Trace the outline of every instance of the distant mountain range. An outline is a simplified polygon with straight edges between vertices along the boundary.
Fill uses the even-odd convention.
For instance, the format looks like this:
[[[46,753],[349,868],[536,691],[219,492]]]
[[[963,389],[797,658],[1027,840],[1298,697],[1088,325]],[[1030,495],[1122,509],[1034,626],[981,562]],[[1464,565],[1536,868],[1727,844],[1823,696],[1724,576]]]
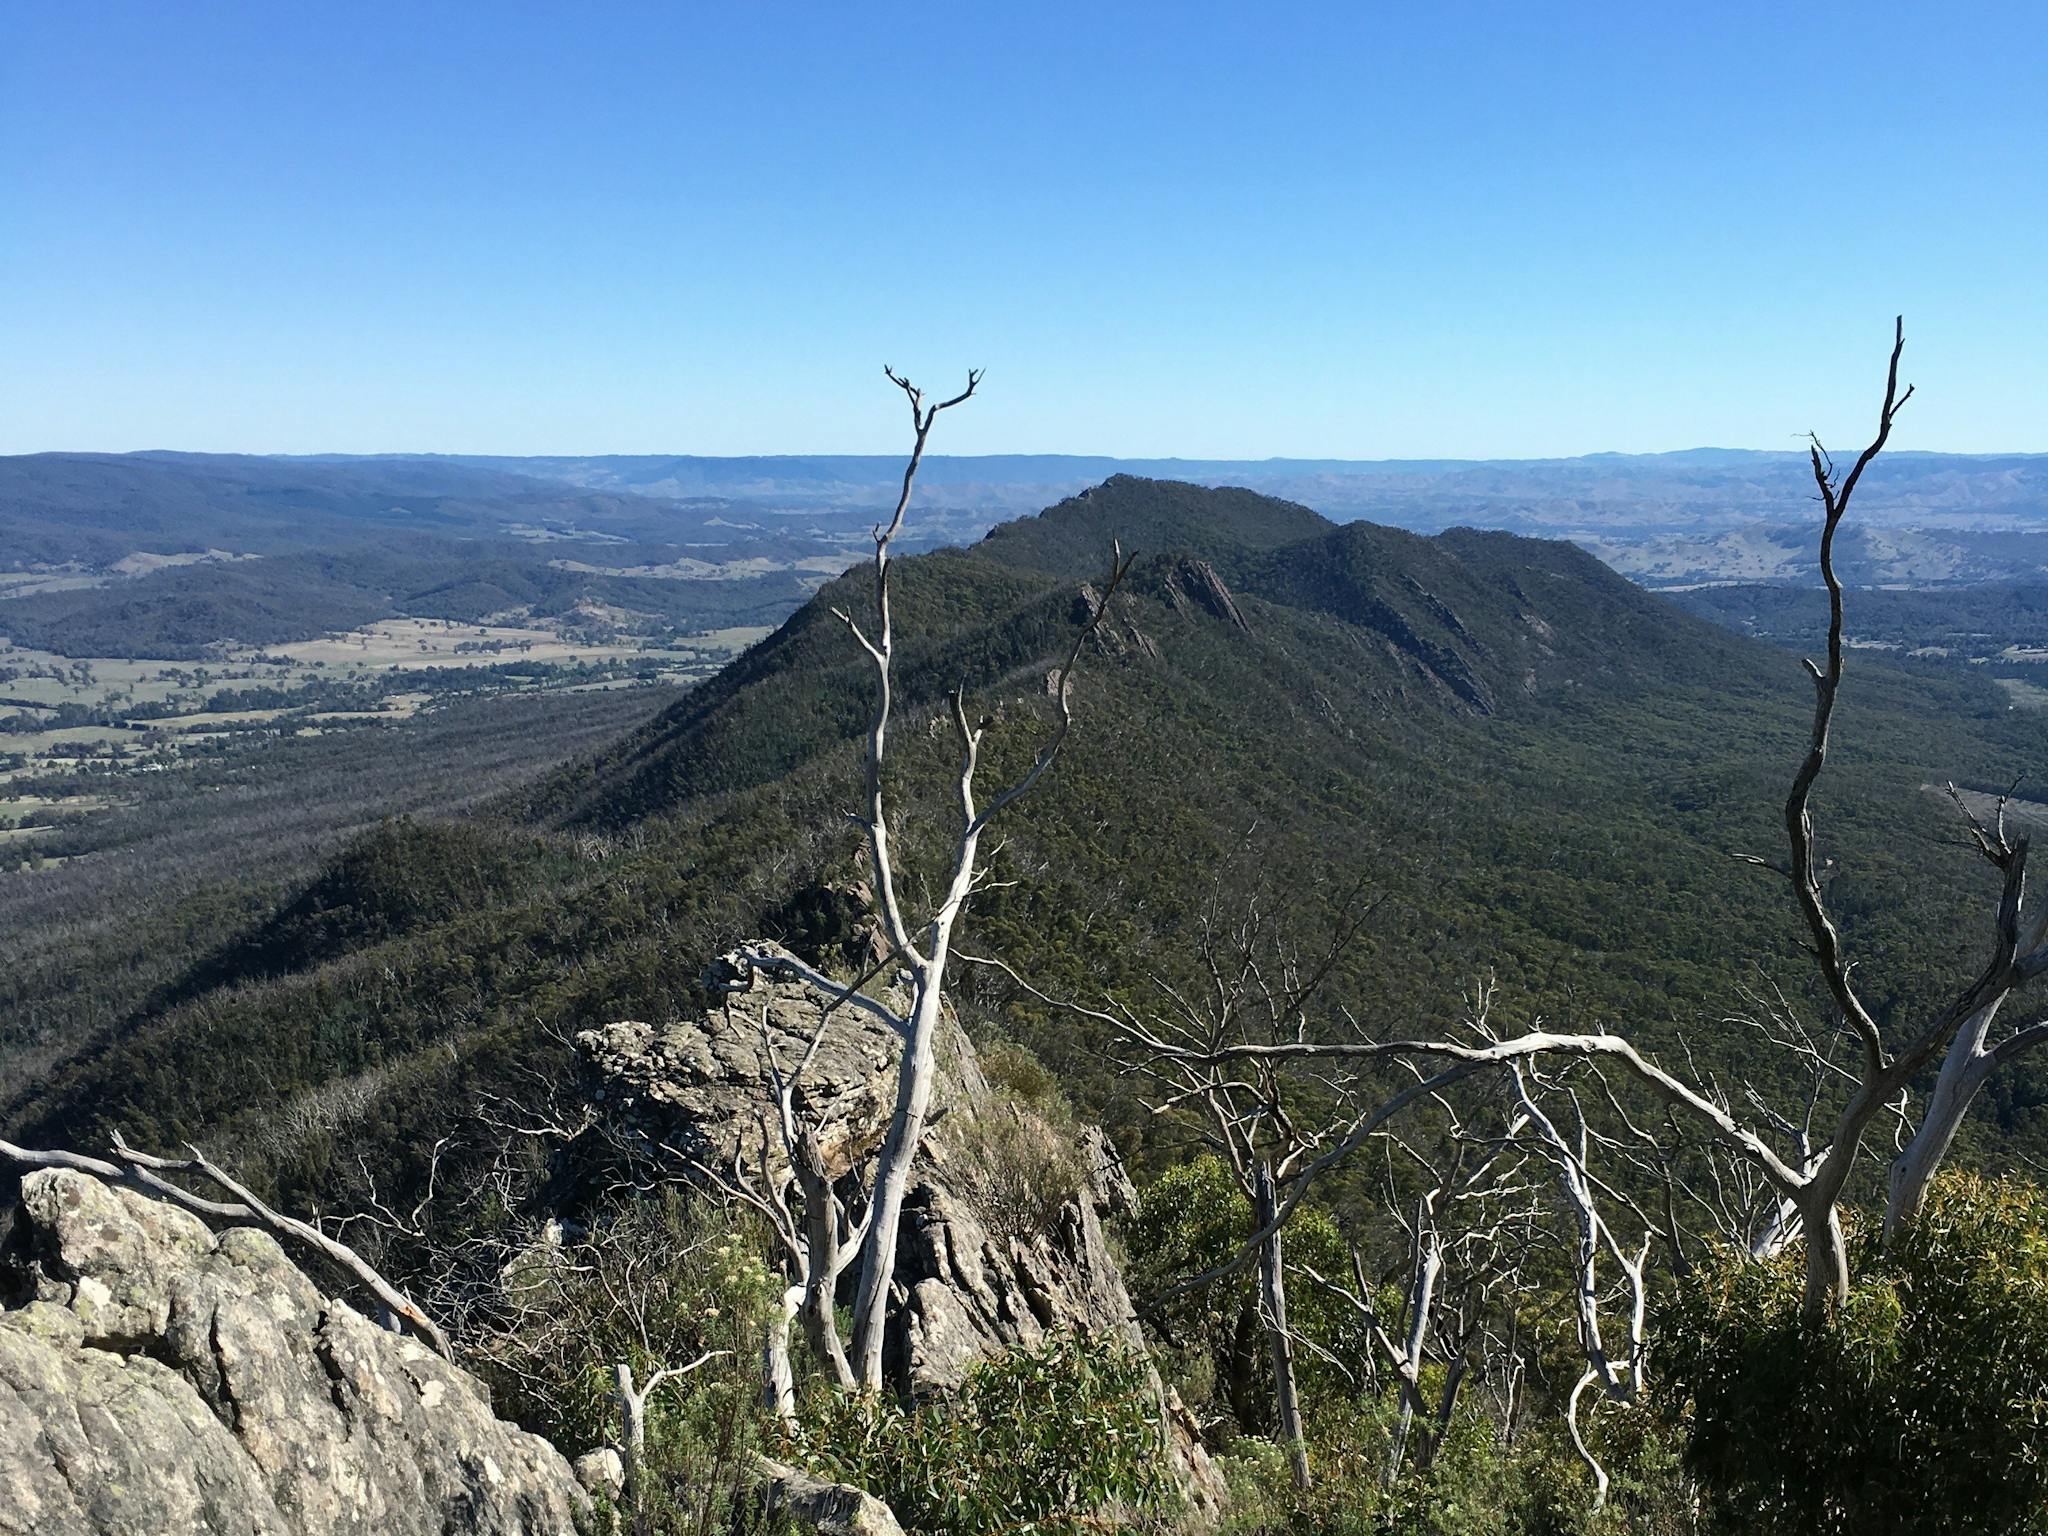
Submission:
[[[1428,529],[1476,519],[1488,525],[1522,515],[1548,527],[1577,524],[1668,527],[1696,514],[1784,521],[1812,491],[1804,452],[1704,448],[1647,455],[1602,453],[1570,458],[1511,460],[1178,459],[1056,455],[929,456],[920,475],[927,493],[946,503],[977,497],[1033,510],[1114,474],[1247,488],[1303,502],[1340,521],[1365,517]],[[581,487],[661,497],[709,497],[797,504],[836,504],[891,489],[901,474],[901,455],[790,455],[739,457],[602,455],[513,457],[450,456],[420,459],[560,481]],[[1888,453],[1867,477],[1864,507],[1876,521],[1939,517],[2048,519],[2048,455],[1974,455]],[[327,455],[324,462],[377,462]]]
[[[917,902],[955,824],[945,694],[962,685],[991,719],[984,782],[1013,778],[1044,737],[1047,685],[1115,536],[1142,553],[1076,684],[1077,731],[1045,791],[1018,803],[971,913],[974,938],[1056,995],[1131,994],[1155,965],[1182,965],[1212,903],[1267,890],[1310,945],[1364,881],[1386,901],[1370,932],[1348,948],[1331,992],[1362,1015],[1443,1028],[1477,979],[1498,978],[1504,1018],[1625,1021],[1661,1047],[1673,1023],[1717,1019],[1754,974],[1810,975],[1783,889],[1727,854],[1768,847],[1810,695],[1792,656],[1677,610],[1568,544],[1473,529],[1425,536],[1359,519],[1339,525],[1293,502],[1118,475],[973,544],[904,558],[894,570],[901,842]],[[0,973],[0,1086],[0,1125],[37,1141],[89,1142],[108,1123],[156,1143],[261,1144],[279,1189],[304,1203],[356,1204],[359,1152],[390,1189],[422,1177],[421,1154],[478,1093],[566,1071],[559,1047],[578,1028],[702,1009],[700,963],[746,935],[769,934],[825,960],[858,947],[860,858],[845,828],[873,675],[830,609],[863,604],[869,577],[856,569],[803,600],[778,630],[652,719],[468,818],[382,828],[265,905],[212,888],[185,893],[147,926],[39,936],[41,963]],[[1976,877],[1924,784],[2001,785],[2038,751],[2041,727],[1974,669],[1910,671],[1862,654],[1831,782],[1830,846],[1846,871],[1832,889],[1853,945],[1913,981],[1881,1006],[1914,1017],[1951,973],[1975,963],[1955,915]],[[1091,1034],[992,977],[975,976],[957,994],[970,1023],[1036,1051],[1082,1110],[1142,1154],[1152,1123]],[[1696,1034],[1705,1069],[1764,1072],[1747,1031],[1708,1026]],[[2048,1144],[2030,1102],[1999,1106],[2002,1126],[2030,1151]],[[89,857],[58,871],[83,897],[96,870]],[[220,843],[260,835],[223,824]]]
[[[1706,448],[1651,455],[1602,454],[1542,460],[1132,459],[1053,455],[934,456],[923,469],[931,539],[964,543],[1005,517],[1031,512],[1117,474],[1251,490],[1304,504],[1337,521],[1369,520],[1427,533],[1467,525],[1573,540],[1646,585],[1807,580],[1812,568],[1811,477],[1805,453]],[[2036,576],[2047,556],[2011,534],[2048,530],[2048,455],[1971,455],[1893,452],[1876,463],[1858,495],[1858,530],[1886,530],[1846,552],[1848,579],[1870,583],[1941,583]],[[774,513],[883,504],[901,473],[900,457],[807,455],[722,458],[648,455],[451,459],[451,463],[566,483],[582,489],[653,497],[725,499]]]
[[[629,623],[669,628],[774,622],[861,551],[901,479],[899,456],[274,457],[155,452],[129,455],[41,454],[0,459],[0,635],[66,654],[195,654],[218,638],[271,644],[395,615],[470,619],[525,610],[602,612]],[[994,526],[1120,476],[1256,491],[1342,522],[1366,521],[1426,534],[1466,526],[1571,541],[1648,587],[1813,581],[1810,469],[1801,453],[1703,449],[1676,453],[1511,461],[1131,460],[1055,455],[934,456],[925,461],[915,548],[970,544]],[[1852,584],[1921,587],[2048,578],[2048,455],[1886,454],[1866,478],[1841,556]]]

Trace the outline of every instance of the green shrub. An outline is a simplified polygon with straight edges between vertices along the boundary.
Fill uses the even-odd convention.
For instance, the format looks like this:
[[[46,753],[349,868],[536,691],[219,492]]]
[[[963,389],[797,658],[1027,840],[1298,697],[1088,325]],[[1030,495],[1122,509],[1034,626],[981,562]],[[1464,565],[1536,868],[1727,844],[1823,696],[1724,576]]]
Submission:
[[[1073,1199],[1085,1176],[1070,1125],[1055,1122],[1024,1108],[1005,1091],[960,1124],[954,1136],[972,1202],[988,1228],[1002,1237],[1025,1241],[1050,1230],[1061,1209]]]
[[[1032,1109],[1058,1117],[1070,1114],[1057,1076],[1027,1047],[1009,1040],[994,1040],[980,1047],[978,1054],[983,1074],[993,1087],[1006,1091]]]
[[[813,1404],[789,1453],[817,1474],[864,1488],[885,1501],[908,1530],[970,1536],[980,1533],[1056,1533],[1099,1528],[1106,1518],[1144,1518],[1167,1505],[1170,1486],[1162,1453],[1158,1406],[1145,1356],[1112,1338],[1060,1331],[1035,1348],[1021,1348],[977,1364],[955,1396],[906,1410],[890,1398],[834,1393]]]
[[[1847,1533],[2048,1532],[2048,1198],[2033,1184],[1953,1173],[1937,1181],[1922,1217],[1889,1252],[1869,1230],[1852,1234],[1853,1291],[1838,1315],[1815,1327],[1801,1320],[1802,1274],[1796,1254],[1762,1265],[1732,1252],[1697,1272],[1664,1309],[1659,1331],[1665,1412],[1689,1430],[1688,1463],[1701,1481],[1721,1528],[1766,1536]]]
[[[1333,1277],[1350,1272],[1348,1247],[1329,1213],[1304,1207],[1285,1228],[1291,1326],[1306,1346],[1296,1353],[1315,1485],[1305,1494],[1294,1490],[1284,1451],[1270,1441],[1272,1378],[1250,1273],[1172,1297],[1164,1314],[1178,1347],[1170,1358],[1183,1394],[1242,1433],[1216,1435],[1234,1494],[1229,1527],[1234,1536],[1656,1536],[1694,1531],[1691,1493],[1670,1440],[1641,1412],[1587,1410],[1583,1422],[1612,1481],[1607,1509],[1592,1512],[1593,1481],[1566,1439],[1553,1402],[1533,1403],[1522,1432],[1510,1440],[1476,1386],[1468,1383],[1444,1440],[1422,1468],[1416,1441],[1394,1487],[1383,1484],[1399,1398],[1354,1310],[1312,1283],[1305,1268]],[[1159,1295],[1180,1278],[1205,1271],[1234,1254],[1250,1231],[1250,1211],[1227,1166],[1209,1156],[1172,1168],[1148,1189],[1128,1233],[1134,1279],[1144,1294]],[[1434,1400],[1441,1364],[1431,1364],[1424,1375],[1424,1395]],[[1386,1316],[1397,1316],[1401,1298],[1390,1290],[1378,1300]]]
[[[1243,1438],[1222,1461],[1233,1495],[1226,1536],[1690,1536],[1698,1529],[1689,1485],[1678,1471],[1674,1447],[1653,1432],[1646,1433],[1647,1415],[1617,1416],[1611,1432],[1593,1435],[1612,1481],[1607,1507],[1593,1511],[1591,1479],[1554,1420],[1532,1427],[1510,1443],[1481,1411],[1460,1411],[1427,1472],[1409,1465],[1391,1489],[1382,1482],[1394,1404],[1391,1399],[1362,1399],[1352,1414],[1327,1413],[1311,1453],[1318,1481],[1305,1495],[1292,1488],[1283,1452],[1268,1442]]]
[[[1253,1230],[1250,1207],[1222,1160],[1205,1155],[1169,1170],[1145,1190],[1137,1215],[1126,1232],[1132,1290],[1141,1297],[1162,1296],[1178,1283],[1233,1258]],[[1162,1316],[1174,1339],[1188,1397],[1227,1409],[1238,1429],[1258,1434],[1271,1428],[1273,1383],[1266,1341],[1259,1319],[1255,1269],[1248,1267],[1229,1279],[1171,1296]],[[1284,1228],[1283,1247],[1289,1270],[1289,1325],[1307,1344],[1296,1353],[1298,1384],[1312,1435],[1323,1406],[1348,1404],[1372,1348],[1355,1310],[1311,1282],[1305,1267],[1335,1279],[1350,1274],[1350,1251],[1330,1214],[1303,1206]]]
[[[505,1266],[502,1284],[514,1304],[506,1325],[474,1363],[490,1384],[497,1410],[548,1436],[568,1455],[622,1440],[612,1370],[623,1360],[643,1385],[657,1369],[711,1357],[703,1368],[662,1386],[648,1401],[642,1489],[644,1528],[656,1536],[749,1529],[757,1511],[750,1491],[752,1455],[766,1432],[760,1405],[759,1350],[774,1282],[761,1259],[758,1231],[674,1189],[612,1205],[592,1214],[590,1231],[559,1246],[538,1243]]]

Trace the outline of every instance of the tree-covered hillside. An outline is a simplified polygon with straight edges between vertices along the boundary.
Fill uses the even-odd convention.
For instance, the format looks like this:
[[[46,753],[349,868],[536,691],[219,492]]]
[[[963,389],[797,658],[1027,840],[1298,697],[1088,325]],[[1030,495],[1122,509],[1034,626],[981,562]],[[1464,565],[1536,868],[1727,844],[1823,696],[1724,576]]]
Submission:
[[[1747,1030],[1724,1023],[1742,987],[1773,979],[1803,1002],[1807,972],[1783,889],[1729,855],[1777,846],[1776,807],[1803,736],[1807,688],[1792,657],[1680,613],[1566,546],[1458,531],[1431,540],[1360,524],[1339,530],[1299,508],[1241,494],[1119,479],[964,550],[917,557],[895,568],[902,720],[903,791],[939,796],[955,750],[933,714],[945,690],[963,682],[991,715],[990,775],[1023,763],[1037,738],[1050,662],[1074,631],[1079,590],[1119,533],[1141,558],[1082,670],[1075,738],[1044,792],[1021,805],[993,862],[1006,879],[969,908],[964,942],[1005,958],[1054,994],[1093,996],[1187,964],[1191,931],[1216,892],[1267,891],[1308,943],[1362,883],[1381,903],[1332,985],[1331,1002],[1388,1025],[1449,1020],[1488,975],[1515,1016],[1617,1022],[1668,1048],[1683,1029],[1701,1061],[1780,1071]],[[697,1005],[700,966],[736,939],[765,932],[821,951],[852,937],[845,888],[862,873],[845,825],[870,698],[859,654],[830,610],[848,590],[831,584],[772,637],[636,733],[451,834],[430,826],[392,827],[236,933],[182,956],[170,981],[130,987],[120,946],[180,945],[175,924],[47,946],[6,981],[7,1050],[41,1069],[9,1080],[6,1123],[37,1143],[87,1142],[110,1123],[156,1142],[194,1136],[263,1147],[265,1176],[302,1197],[349,1198],[359,1149],[388,1175],[401,1172],[478,1087],[558,1060],[567,1032],[623,1017],[664,1018]],[[1924,786],[2001,784],[2039,752],[2041,726],[1968,677],[1914,677],[1857,657],[1838,727],[1839,758],[1823,793],[1834,903],[1885,1013],[1919,1008],[1975,960],[1983,877],[1953,849],[1951,814]],[[1078,1101],[1140,1147],[1149,1125],[1094,1037],[978,971],[957,987],[975,1030],[1019,1038],[1050,1063]],[[1979,1151],[1999,1157],[2043,1142],[2040,1079],[2023,1070],[2002,1078]]]

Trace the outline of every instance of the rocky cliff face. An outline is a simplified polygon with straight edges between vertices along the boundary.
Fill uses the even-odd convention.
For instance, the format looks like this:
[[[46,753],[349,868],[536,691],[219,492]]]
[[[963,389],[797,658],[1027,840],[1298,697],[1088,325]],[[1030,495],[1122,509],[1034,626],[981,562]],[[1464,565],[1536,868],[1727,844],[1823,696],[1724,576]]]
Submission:
[[[546,1442],[497,1420],[477,1383],[414,1340],[377,1327],[344,1303],[325,1297],[266,1233],[243,1227],[216,1234],[189,1213],[79,1173],[42,1170],[24,1180],[20,1261],[9,1270],[18,1303],[0,1311],[0,1536],[570,1536],[583,1499],[568,1465]]]
[[[952,1389],[977,1360],[1006,1348],[1037,1343],[1056,1327],[1111,1334],[1143,1347],[1135,1309],[1105,1238],[1102,1218],[1128,1209],[1135,1196],[1113,1148],[1098,1131],[1069,1137],[990,1088],[971,1042],[949,1019],[938,1046],[941,1076],[930,1126],[906,1200],[885,1366],[899,1391],[915,1398]],[[727,1015],[654,1027],[628,1021],[580,1035],[587,1093],[615,1125],[715,1166],[729,1166],[736,1150],[758,1156],[767,1090],[759,1022],[765,1015],[778,1059],[787,1065],[800,1060],[820,1021],[820,1002],[800,981],[775,979],[755,968],[743,990],[731,990]],[[819,1120],[827,1169],[843,1177],[855,1175],[886,1134],[899,1044],[885,1024],[852,1008],[841,1008],[802,1081],[805,1105]],[[1172,1432],[1184,1482],[1199,1514],[1219,1511],[1222,1480],[1201,1449],[1176,1419]],[[907,1012],[908,998],[884,992],[884,1001]],[[712,979],[737,987],[738,969]]]

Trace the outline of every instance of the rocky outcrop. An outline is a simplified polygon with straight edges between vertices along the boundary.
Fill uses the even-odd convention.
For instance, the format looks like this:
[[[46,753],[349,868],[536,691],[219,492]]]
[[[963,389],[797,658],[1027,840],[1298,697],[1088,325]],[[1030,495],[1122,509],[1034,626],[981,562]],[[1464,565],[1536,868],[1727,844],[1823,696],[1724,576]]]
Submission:
[[[952,1390],[976,1361],[1007,1348],[1038,1343],[1054,1328],[1112,1334],[1143,1347],[1134,1307],[1104,1234],[1103,1217],[1130,1211],[1136,1197],[1112,1146],[1100,1131],[1062,1132],[988,1086],[972,1043],[949,1018],[939,1043],[940,1076],[932,1119],[904,1206],[885,1368],[901,1394],[914,1398]],[[766,1076],[758,1021],[766,1017],[779,1061],[800,1060],[822,1017],[818,997],[800,982],[753,970],[727,964],[708,980],[729,999],[725,1016],[660,1026],[624,1022],[579,1035],[587,1093],[622,1129],[680,1149],[699,1162],[728,1166],[737,1150],[759,1155]],[[885,1133],[894,1094],[899,1042],[886,1024],[849,1006],[840,1008],[802,1081],[803,1104],[818,1120],[827,1169],[838,1177],[856,1176]],[[1198,1512],[1220,1509],[1221,1478],[1191,1436],[1175,1432],[1182,1475]],[[909,999],[893,987],[882,1000],[906,1012]]]
[[[805,1531],[817,1532],[821,1536],[904,1536],[902,1527],[886,1504],[860,1488],[826,1481],[763,1456],[756,1465],[763,1507],[769,1517],[781,1517]]]
[[[386,1331],[318,1289],[267,1233],[243,1227],[216,1234],[189,1213],[80,1173],[45,1169],[24,1179],[18,1260],[9,1269],[20,1303],[0,1312],[0,1536],[487,1536],[570,1536],[585,1500],[567,1463],[544,1441],[496,1419],[479,1384],[414,1339]]]
[[[630,1020],[578,1035],[584,1094],[615,1128],[677,1149],[693,1160],[724,1166],[742,1146],[751,1154],[759,1148],[767,1089],[760,1025],[765,1018],[778,1059],[791,1066],[804,1056],[821,1018],[817,996],[799,980],[772,977],[763,970],[728,958],[715,963],[705,977],[708,986],[731,999],[726,1015],[656,1027]],[[880,1145],[894,1097],[898,1039],[880,1020],[851,1006],[839,1010],[802,1079],[802,1101],[814,1117],[825,1168],[835,1179],[855,1169]],[[984,1103],[990,1092],[970,1042],[948,1017],[937,1045],[940,1075],[933,1126],[942,1129],[953,1105]],[[902,985],[870,985],[875,997],[905,1013],[911,1002]],[[761,940],[746,947],[765,956],[789,953],[779,944]]]
[[[1040,1342],[1047,1330],[1061,1326],[1141,1340],[1133,1307],[1104,1239],[1100,1216],[1128,1195],[1128,1184],[1099,1132],[1089,1142],[1093,1155],[1047,1156],[1047,1136],[1004,1137],[1027,1112],[992,1093],[971,1043],[949,1018],[939,1043],[940,1078],[925,1144],[906,1199],[897,1267],[899,1325],[885,1343],[885,1361],[900,1390],[912,1397],[955,1388],[971,1363],[998,1349]],[[798,980],[777,978],[756,967],[745,990],[731,990],[729,1015],[656,1027],[629,1021],[579,1035],[589,1096],[615,1124],[715,1167],[759,1155],[767,1079],[758,1021],[765,1015],[778,1059],[787,1064],[801,1059],[822,1015],[816,994]],[[804,1107],[817,1121],[825,1167],[835,1178],[855,1175],[881,1143],[894,1099],[899,1042],[885,1023],[850,1006],[839,1009],[801,1082]],[[996,1178],[1019,1179],[1020,1169],[988,1167],[991,1157],[1031,1157],[1035,1151],[1071,1186],[1041,1200],[1022,1227],[1010,1213],[997,1214]],[[894,987],[880,990],[882,1000],[905,1012],[910,1000]],[[729,990],[741,968],[727,964],[711,983]],[[763,942],[748,948],[775,953],[780,948]]]
[[[1092,583],[1084,582],[1077,588],[1071,611],[1071,621],[1077,628],[1095,622],[1087,642],[1097,655],[1122,657],[1135,654],[1156,659],[1160,654],[1158,644],[1134,622],[1127,608],[1114,602],[1104,610],[1102,593]],[[1056,696],[1061,668],[1055,667],[1047,672],[1047,696]]]
[[[1000,1348],[1038,1344],[1054,1328],[1114,1334],[1139,1347],[1143,1343],[1134,1308],[1108,1247],[1100,1219],[1110,1208],[1109,1192],[1083,1175],[1066,1199],[1045,1198],[1030,1223],[1017,1222],[990,1184],[999,1178],[1012,1183],[1016,1171],[989,1166],[996,1161],[1032,1156],[1033,1139],[1004,1136],[990,1122],[1000,1116],[1025,1114],[1014,1107],[983,1102],[974,1120],[932,1140],[928,1163],[906,1199],[896,1278],[903,1295],[900,1326],[885,1342],[885,1367],[915,1396],[957,1388],[972,1364]],[[1081,1163],[1046,1158],[1047,1171],[1080,1172]]]
[[[1190,556],[1182,556],[1173,562],[1163,578],[1163,590],[1169,604],[1177,611],[1200,610],[1249,634],[1250,628],[1229,589],[1208,561]]]

